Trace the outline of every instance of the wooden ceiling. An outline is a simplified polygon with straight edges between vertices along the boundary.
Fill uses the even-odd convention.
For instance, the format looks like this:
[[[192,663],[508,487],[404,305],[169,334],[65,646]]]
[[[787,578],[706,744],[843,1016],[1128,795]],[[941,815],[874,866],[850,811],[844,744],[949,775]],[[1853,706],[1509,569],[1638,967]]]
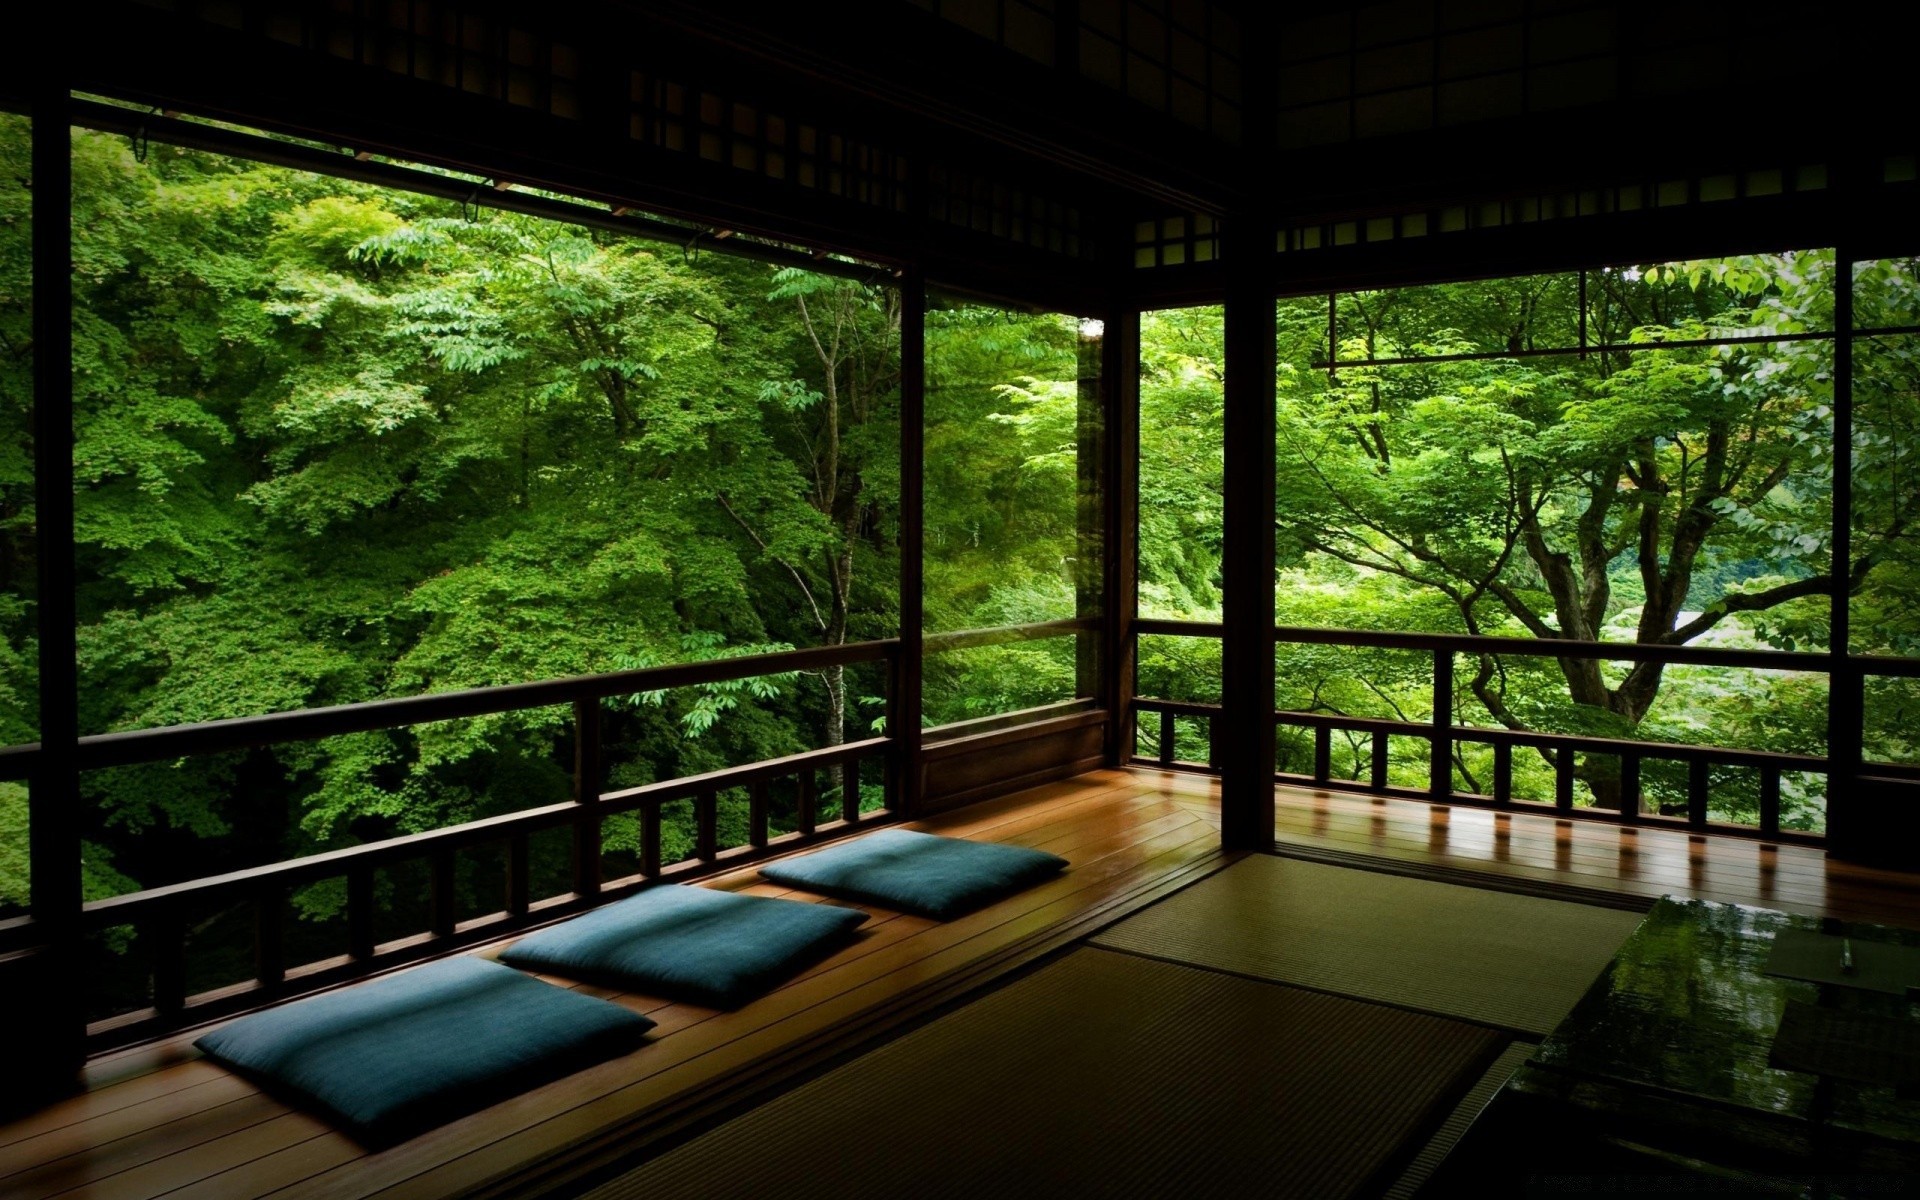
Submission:
[[[1270,271],[1280,288],[1317,286],[1324,278],[1433,274],[1666,243],[1820,240],[1841,218],[1899,236],[1910,200],[1916,102],[1871,34],[1818,7],[1743,3],[1739,22],[1701,0],[1403,0],[1283,6],[1210,0],[881,0],[789,5],[590,0],[80,0],[62,11],[76,25],[64,40],[8,39],[9,78],[59,70],[75,91],[301,137],[321,144],[580,195],[596,202],[927,271],[978,290],[1084,304],[1119,290],[1166,300],[1216,291],[1227,259]]]

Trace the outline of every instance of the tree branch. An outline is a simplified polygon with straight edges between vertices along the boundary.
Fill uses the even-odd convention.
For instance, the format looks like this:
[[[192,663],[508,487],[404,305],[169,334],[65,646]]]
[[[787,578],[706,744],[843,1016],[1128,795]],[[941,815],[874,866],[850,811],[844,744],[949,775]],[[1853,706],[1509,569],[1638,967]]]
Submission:
[[[726,513],[737,523],[762,552],[788,570],[810,606],[817,624],[822,631],[828,630],[828,623],[822,614],[810,588],[795,567],[787,561],[772,553],[768,545],[736,511],[723,493],[716,493],[715,498]]]

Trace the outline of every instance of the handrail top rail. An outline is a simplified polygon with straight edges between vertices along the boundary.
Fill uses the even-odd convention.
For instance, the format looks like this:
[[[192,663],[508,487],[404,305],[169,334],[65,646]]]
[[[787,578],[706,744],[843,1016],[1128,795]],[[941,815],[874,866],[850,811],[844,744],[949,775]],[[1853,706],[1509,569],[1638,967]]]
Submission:
[[[899,639],[878,640],[742,656],[277,712],[178,725],[86,735],[77,741],[84,766],[89,769],[163,760],[177,757],[560,705],[572,702],[882,660],[898,653]],[[26,778],[40,752],[38,742],[0,748],[0,779]]]
[[[900,638],[884,638],[836,646],[816,647],[367,701],[83,736],[78,743],[84,766],[89,769],[163,760],[185,756],[538,708],[629,693],[660,690],[883,660],[900,653]],[[1077,617],[1005,626],[924,635],[924,649],[929,653],[1049,638],[1098,629],[1099,618]],[[27,779],[41,753],[38,742],[0,747],[0,780]]]
[[[1897,677],[1920,677],[1920,657],[1750,649],[1658,643],[1637,643],[1549,638],[1526,638],[1467,634],[1347,629],[1305,626],[1275,626],[1275,642],[1407,650],[1473,652],[1539,657],[1642,661],[1773,670],[1798,670],[1829,673],[1839,661],[1864,674]],[[1132,623],[1136,634],[1214,638],[1223,636],[1222,624],[1141,617]]]
[[[1520,730],[1452,723],[1447,726],[1448,736],[1455,741],[1532,746],[1566,746],[1595,753],[1628,754],[1642,758],[1691,760],[1705,759],[1730,765],[1769,766],[1787,770],[1825,771],[1829,761],[1823,756],[1797,753],[1616,738],[1541,730]],[[1433,723],[1277,708],[1272,714],[1276,723],[1306,729],[1322,729],[1426,738],[1436,736]],[[1197,717],[1213,717],[1223,710],[1218,703],[1174,701],[1138,696],[1133,703],[1138,711]]]

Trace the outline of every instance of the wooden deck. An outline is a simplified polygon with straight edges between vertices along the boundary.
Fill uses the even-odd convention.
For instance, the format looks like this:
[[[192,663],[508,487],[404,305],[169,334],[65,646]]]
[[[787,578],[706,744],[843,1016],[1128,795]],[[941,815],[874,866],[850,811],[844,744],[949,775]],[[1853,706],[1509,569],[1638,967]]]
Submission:
[[[1279,787],[1277,791],[1276,836],[1281,847],[1382,859],[1422,870],[1463,871],[1515,881],[1562,885],[1652,899],[1668,895],[1760,906],[1807,914],[1920,928],[1920,877],[1830,861],[1819,848],[1557,817],[1550,813],[1497,813],[1489,809]],[[1215,795],[1209,780],[1143,771],[1184,793]]]
[[[659,1024],[643,1048],[374,1154],[325,1123],[282,1104],[192,1050],[190,1034],[98,1059],[87,1072],[88,1090],[0,1129],[0,1196],[20,1200],[56,1196],[131,1198],[160,1196],[411,1197],[466,1195],[521,1185],[529,1172],[549,1183],[566,1177],[600,1145],[632,1150],[637,1136],[716,1111],[756,1084],[766,1086],[830,1046],[913,1015],[915,1004],[929,1004],[1073,938],[1219,864],[1217,805],[1124,772],[1098,772],[914,824],[916,828],[1043,848],[1069,859],[1062,877],[966,917],[943,924],[873,908],[855,943],[765,998],[728,1013],[640,995],[593,991],[651,1016]],[[812,900],[762,883],[750,868],[713,881],[713,886]]]
[[[190,1034],[101,1058],[88,1069],[87,1090],[0,1129],[0,1196],[441,1197],[549,1186],[687,1124],[724,1112],[815,1064],[1095,929],[1219,866],[1217,783],[1195,775],[1140,770],[1095,772],[916,824],[917,828],[1046,848],[1070,859],[1063,877],[965,918],[941,924],[875,909],[858,942],[742,1011],[725,1013],[638,995],[595,992],[650,1015],[660,1024],[644,1048],[379,1153],[370,1153],[323,1122],[288,1108],[192,1051]],[[1910,877],[1829,863],[1817,850],[1559,819],[1282,788],[1275,793],[1282,851],[1393,870],[1496,875],[1517,886],[1564,885],[1648,898],[1668,893],[1920,927],[1920,887]],[[714,880],[712,886],[813,900],[760,883],[750,869]]]

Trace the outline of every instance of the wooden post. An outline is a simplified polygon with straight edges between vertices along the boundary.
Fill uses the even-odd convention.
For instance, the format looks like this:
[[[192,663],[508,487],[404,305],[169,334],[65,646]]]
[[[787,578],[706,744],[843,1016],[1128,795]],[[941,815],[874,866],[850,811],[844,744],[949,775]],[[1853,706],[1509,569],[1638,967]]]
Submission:
[[[1689,762],[1688,779],[1688,818],[1690,826],[1696,829],[1707,828],[1710,803],[1711,785],[1710,762],[1704,757],[1696,757]]]
[[[1105,482],[1106,528],[1103,564],[1105,575],[1101,657],[1101,702],[1107,713],[1106,764],[1118,768],[1131,761],[1135,747],[1132,704],[1136,690],[1137,650],[1133,624],[1137,616],[1137,577],[1139,414],[1138,399],[1140,312],[1134,307],[1118,307],[1107,312],[1102,350],[1101,379],[1105,408],[1106,477]]]
[[[1628,752],[1620,755],[1620,771],[1619,782],[1621,797],[1620,817],[1625,823],[1636,823],[1640,820],[1641,778],[1641,760],[1639,755]]]
[[[32,109],[32,298],[35,536],[39,547],[36,588],[40,757],[29,785],[30,912],[45,950],[47,970],[36,985],[36,1003],[46,1017],[34,1026],[21,1077],[58,1080],[79,1069],[85,1059],[86,1013],[83,960],[81,816],[75,580],[75,513],[73,467],[71,160],[68,78],[64,55],[70,37],[57,26],[35,57],[44,74],[36,80]]]
[[[1859,821],[1854,792],[1863,759],[1864,675],[1850,659],[1851,637],[1850,579],[1852,568],[1854,390],[1853,385],[1855,306],[1852,282],[1854,257],[1842,248],[1835,251],[1833,401],[1831,539],[1829,641],[1830,657],[1827,742],[1827,831],[1829,852],[1837,858],[1867,854],[1885,833]]]
[[[1263,270],[1272,258],[1272,228],[1264,221],[1246,218],[1231,226],[1230,279],[1225,306],[1225,392],[1223,618],[1223,730],[1221,759],[1222,843],[1228,849],[1268,849],[1274,838],[1274,579],[1276,311]]]
[[[841,782],[841,819],[848,823],[856,823],[860,818],[860,763],[858,759],[848,759],[839,766],[839,775]]]
[[[183,1010],[186,996],[186,925],[182,914],[170,904],[144,931],[154,941],[153,994],[153,1008],[164,1018],[175,1018]]]
[[[802,836],[811,836],[817,829],[817,776],[814,768],[806,767],[797,776],[796,809],[796,829]]]
[[[508,914],[517,917],[526,915],[530,909],[530,835],[523,830],[514,833],[509,839],[507,849],[506,889],[505,906]]]
[[[356,866],[350,870],[347,881],[348,917],[348,953],[356,962],[365,963],[373,957],[376,947],[376,938],[374,920],[374,883],[373,868],[369,866]]]
[[[711,862],[717,855],[717,792],[712,788],[703,788],[694,797],[695,835],[695,854],[702,862]]]
[[[281,983],[285,976],[284,931],[286,896],[284,889],[276,886],[258,895],[256,900],[255,917],[255,976],[261,984],[270,987]]]
[[[573,890],[579,896],[593,896],[600,890],[601,817],[599,811],[601,768],[601,703],[595,698],[575,701],[575,731],[574,800],[579,809],[573,824]]]
[[[650,878],[660,875],[661,869],[661,826],[660,807],[658,803],[646,803],[640,809],[641,874]]]
[[[1766,837],[1778,836],[1779,831],[1781,788],[1781,772],[1778,767],[1769,765],[1761,768],[1759,808],[1759,830]]]
[[[899,522],[899,636],[895,670],[892,674],[887,733],[892,740],[897,794],[889,799],[901,817],[911,818],[919,814],[922,789],[923,658],[924,610],[924,462],[926,355],[926,286],[924,276],[914,268],[901,279],[901,356]],[[812,794],[810,770],[803,779],[802,832],[812,833],[811,815],[805,801]]]
[[[430,929],[435,937],[451,937],[457,925],[456,880],[456,855],[452,848],[444,847],[435,850],[430,859]]]
[[[1433,692],[1431,721],[1432,729],[1430,771],[1430,793],[1435,800],[1446,800],[1453,792],[1452,748],[1453,653],[1449,650],[1435,650],[1433,654]]]
[[[1111,516],[1105,480],[1109,477],[1107,416],[1109,407],[1104,322],[1080,318],[1076,346],[1077,405],[1075,430],[1076,468],[1075,617],[1100,622],[1100,629],[1075,635],[1076,698],[1091,698],[1103,703],[1106,697],[1102,666],[1106,659],[1106,605],[1111,581],[1106,567]]]
[[[749,844],[757,848],[763,848],[769,843],[769,788],[766,780],[756,780],[749,785]]]

